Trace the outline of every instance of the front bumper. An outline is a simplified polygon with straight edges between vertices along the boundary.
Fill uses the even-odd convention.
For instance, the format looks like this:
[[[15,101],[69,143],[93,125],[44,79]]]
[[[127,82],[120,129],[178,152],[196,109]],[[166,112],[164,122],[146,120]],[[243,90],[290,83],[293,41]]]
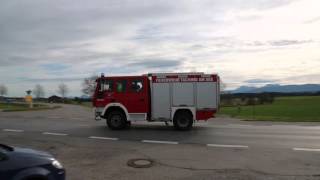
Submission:
[[[66,173],[65,169],[60,169],[62,170],[59,170],[53,173],[52,172],[48,178],[50,180],[65,180],[66,178]]]

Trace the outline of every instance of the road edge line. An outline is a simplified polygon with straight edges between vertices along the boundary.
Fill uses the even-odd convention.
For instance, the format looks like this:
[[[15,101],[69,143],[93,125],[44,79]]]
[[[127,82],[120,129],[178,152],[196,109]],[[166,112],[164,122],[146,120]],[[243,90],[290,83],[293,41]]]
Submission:
[[[3,129],[3,131],[8,132],[24,132],[24,130],[16,129]]]
[[[207,144],[207,147],[214,147],[229,148],[249,148],[249,146],[243,145],[233,145],[219,144]]]
[[[141,142],[145,143],[149,143],[162,144],[170,144],[175,145],[180,143],[173,141],[165,141],[151,140],[142,140]]]
[[[45,135],[49,135],[62,136],[66,136],[69,134],[62,133],[58,133],[48,132],[44,132],[41,134]]]
[[[302,148],[294,147],[296,148],[291,148],[295,151],[302,151],[315,152],[320,152],[320,149],[314,148]]]
[[[111,140],[115,141],[119,140],[119,138],[107,137],[94,136],[90,136],[87,138],[92,139],[96,139],[107,140]]]

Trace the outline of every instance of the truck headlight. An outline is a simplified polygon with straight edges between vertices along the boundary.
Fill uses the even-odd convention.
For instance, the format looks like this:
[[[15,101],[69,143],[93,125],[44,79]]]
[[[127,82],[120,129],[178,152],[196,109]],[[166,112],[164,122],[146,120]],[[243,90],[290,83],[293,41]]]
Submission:
[[[58,160],[54,159],[53,160],[51,164],[56,168],[59,169],[63,169],[63,166],[62,165]]]

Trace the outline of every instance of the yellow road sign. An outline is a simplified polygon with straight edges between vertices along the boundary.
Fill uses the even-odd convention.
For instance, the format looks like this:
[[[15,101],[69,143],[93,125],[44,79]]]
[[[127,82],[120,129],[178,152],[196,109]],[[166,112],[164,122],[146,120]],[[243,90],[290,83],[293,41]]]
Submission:
[[[25,100],[26,102],[31,103],[32,101],[33,100],[31,95],[27,95],[26,97],[25,95]]]

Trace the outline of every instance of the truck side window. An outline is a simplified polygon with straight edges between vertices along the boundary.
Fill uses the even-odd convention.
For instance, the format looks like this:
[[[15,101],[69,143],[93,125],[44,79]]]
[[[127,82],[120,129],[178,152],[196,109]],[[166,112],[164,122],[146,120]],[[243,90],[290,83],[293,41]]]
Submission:
[[[116,91],[119,93],[125,92],[126,91],[126,87],[127,81],[126,80],[122,80],[117,82],[116,83]]]
[[[106,92],[111,92],[113,89],[113,81],[111,80],[101,80],[100,89],[101,92],[108,91]]]
[[[133,80],[131,83],[131,91],[135,92],[139,92],[142,91],[143,87],[143,81],[141,80]]]

